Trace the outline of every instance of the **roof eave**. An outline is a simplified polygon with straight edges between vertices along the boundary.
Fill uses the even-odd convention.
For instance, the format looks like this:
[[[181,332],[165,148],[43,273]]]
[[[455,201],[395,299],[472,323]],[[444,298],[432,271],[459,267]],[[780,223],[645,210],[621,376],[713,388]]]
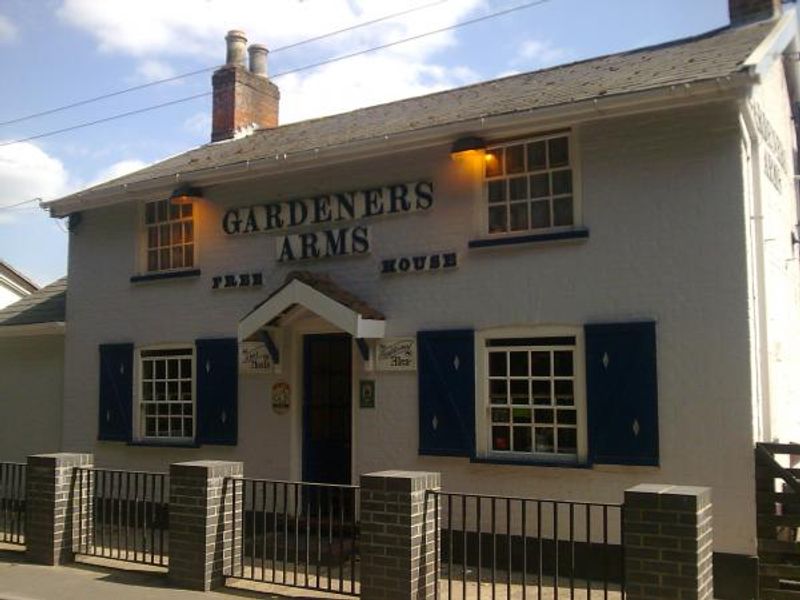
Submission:
[[[455,137],[468,133],[478,133],[484,136],[501,135],[506,131],[521,128],[548,127],[555,123],[572,123],[584,120],[655,110],[723,99],[738,99],[756,80],[753,69],[747,68],[724,77],[670,85],[637,92],[598,97],[551,106],[482,117],[361,140],[339,145],[299,152],[289,156],[260,158],[184,172],[177,172],[126,184],[111,189],[91,190],[76,193],[43,204],[54,217],[64,217],[73,212],[142,199],[169,192],[179,183],[189,183],[200,186],[225,183],[279,172],[284,173],[392,153],[450,142]]]
[[[765,74],[776,60],[780,59],[790,44],[797,39],[798,35],[797,13],[795,7],[786,7],[781,17],[777,19],[775,27],[753,51],[743,64],[743,69],[747,71],[752,77],[759,78]]]
[[[0,338],[15,337],[24,337],[48,335],[64,335],[66,327],[65,322],[61,321],[54,322],[36,323],[16,325],[0,325]]]

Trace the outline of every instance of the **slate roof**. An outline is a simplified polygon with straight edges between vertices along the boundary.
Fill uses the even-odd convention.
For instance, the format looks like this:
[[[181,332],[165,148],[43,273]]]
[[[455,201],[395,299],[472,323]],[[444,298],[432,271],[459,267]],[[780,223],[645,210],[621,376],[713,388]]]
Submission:
[[[272,156],[342,146],[355,142],[453,123],[474,121],[484,117],[511,114],[534,109],[564,105],[576,102],[728,77],[743,70],[745,61],[776,25],[776,21],[763,21],[752,25],[724,28],[686,39],[480,83],[455,89],[360,109],[345,113],[259,130],[246,137],[205,145],[170,158],[133,173],[85,190],[95,192],[157,177],[200,170]]]
[[[6,326],[25,325],[65,321],[67,277],[58,280],[38,290],[10,305],[0,311],[0,327]]]

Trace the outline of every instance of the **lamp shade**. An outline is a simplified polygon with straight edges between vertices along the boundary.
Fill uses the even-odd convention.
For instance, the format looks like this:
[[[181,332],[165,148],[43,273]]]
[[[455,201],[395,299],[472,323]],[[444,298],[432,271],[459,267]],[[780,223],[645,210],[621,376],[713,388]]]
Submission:
[[[484,150],[486,147],[486,143],[484,139],[476,136],[467,136],[455,140],[451,148],[451,154],[474,150]]]

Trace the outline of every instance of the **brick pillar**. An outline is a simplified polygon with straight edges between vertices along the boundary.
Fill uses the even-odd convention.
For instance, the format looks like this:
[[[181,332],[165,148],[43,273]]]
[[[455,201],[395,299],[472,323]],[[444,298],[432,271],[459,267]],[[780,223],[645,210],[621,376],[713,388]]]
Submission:
[[[623,535],[627,600],[638,600],[648,598],[672,598],[678,600],[711,600],[713,596],[713,574],[712,570],[713,542],[711,489],[706,487],[675,486],[663,484],[641,484],[625,491]]]
[[[192,461],[170,464],[170,507],[169,579],[177,586],[193,590],[208,591],[223,585],[226,569],[235,558],[235,552],[240,550],[240,544],[234,542],[234,526],[237,536],[241,536],[241,496],[237,494],[237,507],[233,503],[232,484],[224,482],[226,477],[241,478],[243,474],[243,463],[224,461]]]
[[[77,513],[78,503],[75,496],[77,479],[74,472],[75,467],[92,467],[94,455],[81,453],[55,453],[29,456],[27,460],[26,491],[26,553],[29,560],[38,564],[57,565],[72,561],[74,557],[73,544],[79,517]]]
[[[426,496],[426,490],[440,490],[440,473],[401,471],[384,471],[361,476],[361,537],[360,541],[361,563],[361,600],[427,600],[433,598],[439,559],[435,553],[436,529],[434,499]]]

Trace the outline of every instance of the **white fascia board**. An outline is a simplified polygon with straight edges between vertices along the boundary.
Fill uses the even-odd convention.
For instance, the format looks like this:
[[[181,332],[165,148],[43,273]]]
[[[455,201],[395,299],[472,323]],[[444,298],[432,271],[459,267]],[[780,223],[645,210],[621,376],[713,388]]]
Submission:
[[[780,59],[787,48],[798,35],[798,28],[797,13],[795,8],[786,8],[783,15],[778,19],[774,28],[756,48],[743,64],[754,76],[761,77],[766,73],[775,61]]]
[[[672,108],[725,99],[738,100],[754,81],[750,73],[737,73],[728,77],[666,86],[640,92],[634,92],[491,116],[471,118],[467,120],[403,132],[330,147],[304,150],[278,157],[249,160],[189,171],[172,173],[103,190],[80,192],[42,204],[56,218],[75,212],[137,200],[146,200],[169,194],[179,183],[188,183],[200,187],[222,184],[278,174],[285,174],[439,145],[446,144],[463,135],[498,136],[509,130],[547,128],[573,125],[582,121]]]
[[[240,341],[246,340],[262,327],[280,315],[288,308],[294,305],[300,305],[345,332],[357,338],[362,337],[371,338],[384,337],[385,323],[379,320],[365,319],[357,312],[345,306],[301,281],[293,280],[277,293],[240,322],[238,329],[238,337]]]
[[[0,326],[0,338],[13,337],[22,337],[48,335],[63,335],[65,332],[65,322],[49,322],[47,323],[39,323],[22,325]]]

